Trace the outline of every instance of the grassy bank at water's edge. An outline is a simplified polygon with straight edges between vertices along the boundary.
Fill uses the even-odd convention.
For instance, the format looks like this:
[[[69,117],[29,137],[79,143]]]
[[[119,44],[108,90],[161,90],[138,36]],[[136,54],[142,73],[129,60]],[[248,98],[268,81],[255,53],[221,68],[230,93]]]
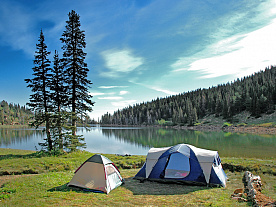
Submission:
[[[242,178],[244,170],[249,170],[261,176],[264,187],[262,192],[276,200],[276,161],[272,159],[266,160],[260,160],[237,158],[222,158],[222,162],[227,175],[229,178],[226,188],[210,188],[203,186],[191,186],[175,184],[165,184],[150,182],[141,183],[131,178],[139,171],[145,160],[146,156],[119,156],[108,154],[104,155],[110,159],[120,168],[122,176],[126,179],[126,184],[112,191],[109,195],[81,191],[76,189],[67,187],[67,184],[73,176],[75,170],[87,159],[94,154],[93,153],[82,151],[54,156],[50,156],[43,153],[31,151],[7,149],[0,148],[0,206],[41,206],[51,206],[55,205],[66,206],[89,206],[93,205],[116,206],[151,206],[182,206],[186,205],[195,206],[247,206],[247,203],[239,203],[229,198],[235,189],[243,187]]]

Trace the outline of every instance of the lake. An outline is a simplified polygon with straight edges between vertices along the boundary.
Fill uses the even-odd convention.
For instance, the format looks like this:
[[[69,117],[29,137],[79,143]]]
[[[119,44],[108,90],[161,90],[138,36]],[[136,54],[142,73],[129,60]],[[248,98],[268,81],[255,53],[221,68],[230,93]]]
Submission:
[[[184,130],[157,128],[111,127],[91,127],[89,131],[83,128],[78,128],[78,134],[83,134],[87,145],[86,150],[94,153],[113,154],[147,155],[148,150],[152,147],[163,147],[175,145],[181,143],[191,144],[197,147],[218,151],[221,157],[236,157],[267,158],[276,158],[276,135],[261,135],[241,133],[219,132],[204,132],[200,131]],[[42,128],[36,130],[20,128],[16,129],[6,129],[0,128],[0,148],[6,148],[30,150],[40,150],[39,142],[43,142],[43,140],[46,136]]]

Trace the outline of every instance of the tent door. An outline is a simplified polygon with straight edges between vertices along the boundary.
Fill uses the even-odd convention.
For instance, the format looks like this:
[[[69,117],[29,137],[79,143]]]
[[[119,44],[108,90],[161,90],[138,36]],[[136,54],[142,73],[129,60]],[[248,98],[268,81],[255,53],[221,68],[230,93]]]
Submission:
[[[165,170],[165,174],[164,178],[172,178],[177,179],[184,178],[188,176],[190,172],[190,164],[189,157],[186,156],[180,153],[172,153],[170,157],[169,162]]]
[[[107,183],[109,184],[110,190],[111,190],[121,185],[122,183],[121,179],[116,168],[111,164],[107,165],[105,167],[107,178]]]

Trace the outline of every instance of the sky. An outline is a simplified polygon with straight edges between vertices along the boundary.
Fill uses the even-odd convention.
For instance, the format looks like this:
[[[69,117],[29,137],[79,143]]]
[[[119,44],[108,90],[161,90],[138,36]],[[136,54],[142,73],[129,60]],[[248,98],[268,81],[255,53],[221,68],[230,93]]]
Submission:
[[[32,77],[33,60],[41,29],[45,37],[45,42],[51,54],[49,57],[52,61],[55,49],[62,55],[62,45],[60,38],[65,28],[69,11],[74,10],[80,15],[81,29],[85,31],[85,36],[87,45],[84,50],[87,54],[85,61],[89,69],[88,78],[93,83],[89,91],[95,104],[92,111],[89,115],[96,120],[106,113],[112,113],[117,110],[140,103],[170,96],[202,88],[207,88],[232,81],[252,74],[272,65],[276,65],[276,1],[219,0],[180,0],[176,1],[166,0],[61,0],[1,0],[0,13],[0,101],[4,100],[10,103],[25,105],[29,100],[31,93],[24,79]]]

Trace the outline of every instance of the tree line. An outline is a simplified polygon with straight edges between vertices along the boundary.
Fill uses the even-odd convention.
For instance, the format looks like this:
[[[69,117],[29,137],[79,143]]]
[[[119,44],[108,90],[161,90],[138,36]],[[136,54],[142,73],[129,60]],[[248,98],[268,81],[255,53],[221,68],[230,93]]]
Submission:
[[[27,106],[21,106],[18,104],[8,103],[8,102],[4,100],[0,102],[0,125],[28,125],[29,121],[33,115],[33,114],[30,110],[25,107]]]
[[[83,51],[86,46],[84,31],[80,29],[80,17],[73,9],[68,15],[69,19],[66,23],[65,29],[60,39],[62,46],[63,54],[60,59],[58,51],[55,51],[52,62],[49,58],[50,52],[48,50],[42,29],[36,47],[33,71],[33,78],[25,80],[32,92],[27,105],[34,114],[34,119],[31,124],[34,128],[45,124],[46,137],[44,143],[38,143],[49,151],[56,150],[75,150],[79,147],[85,147],[84,139],[82,135],[77,135],[77,124],[90,117],[86,113],[92,111],[93,102],[91,100],[92,96],[87,92],[92,83],[88,78],[88,74],[89,70],[85,61],[86,53]]]
[[[197,124],[198,120],[208,115],[213,115],[223,118],[230,122],[235,122],[234,116],[244,111],[249,111],[252,117],[259,117],[265,113],[269,114],[274,112],[276,108],[276,67],[272,66],[265,69],[265,70],[237,80],[233,82],[219,85],[205,89],[199,89],[164,98],[158,98],[149,102],[138,104],[116,111],[112,114],[107,113],[102,116],[101,121],[102,124],[118,125],[154,125],[158,124],[177,125],[192,125]]]

